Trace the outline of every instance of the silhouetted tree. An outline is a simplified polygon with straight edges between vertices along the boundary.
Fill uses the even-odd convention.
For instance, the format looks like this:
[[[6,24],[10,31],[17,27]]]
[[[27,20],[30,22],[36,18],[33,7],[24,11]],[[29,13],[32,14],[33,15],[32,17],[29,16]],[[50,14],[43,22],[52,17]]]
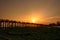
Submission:
[[[3,26],[4,28],[4,20],[2,19],[0,19],[0,27]],[[3,24],[2,25],[2,23],[3,23]]]
[[[5,20],[5,27],[8,27],[9,20]],[[7,26],[6,24],[7,22]]]
[[[54,23],[50,23],[49,26],[52,27],[57,25]]]
[[[19,26],[20,28],[21,26],[21,22],[18,22]]]
[[[13,21],[12,20],[8,22],[11,24],[8,26],[13,27]]]
[[[0,28],[1,26],[1,18],[0,20]]]
[[[14,21],[13,22],[12,26],[13,24],[15,28],[17,26],[16,23],[18,22]]]
[[[60,22],[58,20],[57,25],[58,26],[60,26]]]

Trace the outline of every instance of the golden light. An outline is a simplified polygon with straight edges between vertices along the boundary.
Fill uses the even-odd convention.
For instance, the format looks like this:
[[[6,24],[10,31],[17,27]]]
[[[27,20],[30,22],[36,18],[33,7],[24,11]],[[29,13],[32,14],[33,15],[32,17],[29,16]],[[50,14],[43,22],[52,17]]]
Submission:
[[[35,23],[37,21],[34,19],[32,19],[32,23]]]
[[[37,23],[37,18],[33,17],[32,19],[31,17],[31,21],[30,19],[31,23]]]
[[[42,19],[37,17],[32,17],[34,18],[31,18],[30,22],[33,23],[41,23],[42,21]]]

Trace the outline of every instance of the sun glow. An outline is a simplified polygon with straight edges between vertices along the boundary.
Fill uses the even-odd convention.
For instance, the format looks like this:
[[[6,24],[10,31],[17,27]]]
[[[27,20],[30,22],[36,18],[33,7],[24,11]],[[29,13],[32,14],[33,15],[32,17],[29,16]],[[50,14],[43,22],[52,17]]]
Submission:
[[[35,23],[37,21],[34,19],[32,19],[32,23]]]
[[[32,18],[31,21],[32,23],[36,23],[37,21],[37,19],[36,18]]]

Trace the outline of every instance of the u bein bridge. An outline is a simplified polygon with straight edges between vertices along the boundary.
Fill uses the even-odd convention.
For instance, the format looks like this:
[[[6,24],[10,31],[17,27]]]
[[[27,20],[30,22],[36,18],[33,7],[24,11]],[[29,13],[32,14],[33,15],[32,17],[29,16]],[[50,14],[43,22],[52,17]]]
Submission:
[[[38,27],[39,25],[40,24],[29,23],[23,22],[19,22],[10,20],[6,20],[0,19],[0,27]]]

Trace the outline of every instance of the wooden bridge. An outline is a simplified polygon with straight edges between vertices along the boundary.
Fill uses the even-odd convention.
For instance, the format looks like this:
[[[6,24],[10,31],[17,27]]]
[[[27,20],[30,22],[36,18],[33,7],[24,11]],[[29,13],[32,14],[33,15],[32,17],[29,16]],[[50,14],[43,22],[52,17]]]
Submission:
[[[37,27],[39,25],[37,24],[32,23],[20,22],[10,20],[6,20],[0,19],[0,27]]]

